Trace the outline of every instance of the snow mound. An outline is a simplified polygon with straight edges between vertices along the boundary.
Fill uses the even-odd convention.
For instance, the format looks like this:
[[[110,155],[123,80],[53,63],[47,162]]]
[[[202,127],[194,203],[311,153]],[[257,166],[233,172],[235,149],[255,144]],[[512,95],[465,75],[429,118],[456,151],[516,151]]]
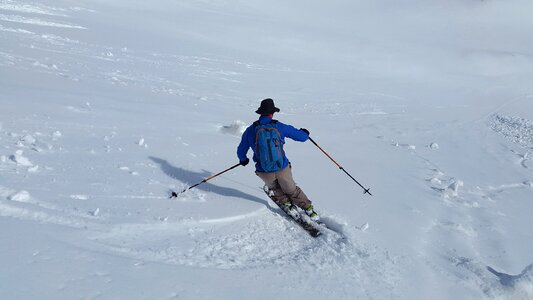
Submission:
[[[219,127],[219,131],[225,134],[227,134],[239,137],[243,134],[247,127],[247,125],[243,122],[239,120],[235,121],[229,125],[223,125]]]
[[[69,198],[76,200],[88,200],[89,198],[89,196],[88,195],[80,194],[73,194],[69,196],[71,197]]]
[[[450,178],[448,181],[447,185],[443,187],[432,187],[432,189],[441,193],[442,193],[443,197],[447,199],[459,197],[459,188],[464,186],[464,182],[461,180],[454,178]],[[439,179],[434,177],[429,180],[431,183],[436,184],[440,184],[443,182]]]
[[[39,166],[37,165],[31,167],[29,167],[28,170],[29,173],[37,173],[39,170]]]
[[[30,202],[31,197],[29,192],[23,190],[8,196],[8,200],[19,202]]]
[[[437,143],[433,142],[431,144],[430,142],[429,148],[433,150],[437,150],[441,148],[440,147]]]
[[[448,194],[454,197],[457,197],[459,193],[459,187],[460,187],[464,186],[464,182],[460,180],[453,178],[452,178],[447,188]]]
[[[37,140],[31,135],[27,134],[20,139],[22,143],[29,145],[35,144]]]
[[[52,133],[52,137],[57,138],[59,138],[63,136],[61,132],[59,131],[55,131]]]
[[[31,196],[29,192],[24,190],[21,190],[17,192],[14,190],[4,187],[0,186],[0,197],[5,198],[8,200],[13,201],[26,203],[30,203],[31,201]]]
[[[14,155],[11,155],[10,158],[12,161],[21,166],[32,167],[33,165],[29,159],[23,156],[23,150],[17,150]]]

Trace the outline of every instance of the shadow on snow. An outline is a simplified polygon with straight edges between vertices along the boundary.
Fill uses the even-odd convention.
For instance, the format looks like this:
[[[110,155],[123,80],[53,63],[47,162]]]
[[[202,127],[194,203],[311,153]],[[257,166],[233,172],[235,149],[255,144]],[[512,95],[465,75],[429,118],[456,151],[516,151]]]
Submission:
[[[210,172],[203,170],[203,172],[195,172],[171,165],[168,161],[160,158],[150,156],[149,158],[160,166],[161,170],[168,176],[184,183],[190,186],[198,183],[212,175]],[[248,194],[232,188],[221,187],[208,182],[204,182],[195,188],[207,192],[212,192],[224,196],[240,198],[256,202],[268,206],[267,201],[263,199],[250,194]]]

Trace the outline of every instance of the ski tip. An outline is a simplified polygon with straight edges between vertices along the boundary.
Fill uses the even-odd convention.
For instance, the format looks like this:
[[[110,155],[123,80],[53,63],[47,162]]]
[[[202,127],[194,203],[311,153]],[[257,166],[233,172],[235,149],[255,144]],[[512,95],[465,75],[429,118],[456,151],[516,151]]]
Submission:
[[[370,194],[368,195],[373,196],[370,192],[370,188],[364,190],[364,194]]]
[[[177,196],[178,196],[176,192],[172,191],[170,196],[169,199],[173,198],[177,198]]]

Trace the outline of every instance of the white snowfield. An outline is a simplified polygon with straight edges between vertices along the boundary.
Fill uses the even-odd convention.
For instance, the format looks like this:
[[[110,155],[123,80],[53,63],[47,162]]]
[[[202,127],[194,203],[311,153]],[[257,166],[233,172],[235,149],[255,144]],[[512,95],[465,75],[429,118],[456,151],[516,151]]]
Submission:
[[[0,0],[0,299],[533,299],[533,38],[532,0],[333,1],[185,0],[176,1]],[[170,191],[180,191],[237,163],[236,150],[243,130],[255,120],[259,101],[270,96],[281,110],[276,119],[309,130],[314,140],[374,195],[369,197],[310,142],[300,143],[288,140],[284,148],[292,163],[294,176],[331,229],[315,240],[287,218],[266,198],[252,164],[235,169],[168,200]]]

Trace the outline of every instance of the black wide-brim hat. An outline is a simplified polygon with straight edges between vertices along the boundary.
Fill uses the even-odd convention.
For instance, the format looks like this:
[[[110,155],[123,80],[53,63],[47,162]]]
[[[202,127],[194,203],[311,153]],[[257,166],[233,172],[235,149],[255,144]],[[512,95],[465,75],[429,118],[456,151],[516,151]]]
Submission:
[[[280,109],[276,107],[273,100],[269,98],[262,100],[260,106],[256,111],[257,114],[266,115],[275,113],[280,111]]]

